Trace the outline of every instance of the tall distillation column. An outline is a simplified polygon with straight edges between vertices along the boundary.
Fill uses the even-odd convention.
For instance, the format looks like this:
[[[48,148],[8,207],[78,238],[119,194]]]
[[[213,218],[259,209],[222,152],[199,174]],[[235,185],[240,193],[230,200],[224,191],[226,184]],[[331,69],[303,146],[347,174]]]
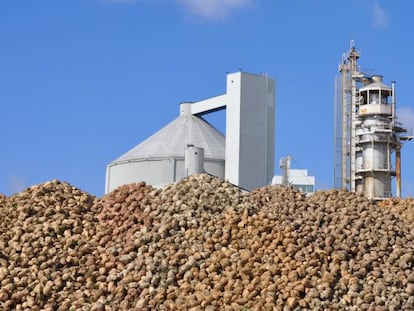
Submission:
[[[364,75],[359,68],[357,61],[360,55],[351,41],[350,51],[343,58],[339,68],[341,75],[340,85],[336,100],[335,149],[335,187],[363,193],[368,197],[375,200],[381,200],[392,196],[392,177],[397,175],[397,197],[401,194],[400,150],[402,140],[410,140],[413,136],[406,135],[407,131],[396,119],[395,106],[395,82],[391,88],[384,84],[380,75]],[[396,170],[393,169],[392,161],[395,157]],[[394,151],[396,156],[392,157]]]

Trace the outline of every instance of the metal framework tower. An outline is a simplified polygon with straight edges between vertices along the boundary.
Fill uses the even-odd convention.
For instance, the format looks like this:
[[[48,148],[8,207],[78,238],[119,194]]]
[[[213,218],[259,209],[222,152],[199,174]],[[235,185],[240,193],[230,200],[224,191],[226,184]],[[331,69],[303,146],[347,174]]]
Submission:
[[[392,177],[397,176],[396,192],[397,197],[401,196],[401,155],[400,151],[403,141],[411,140],[413,136],[407,134],[407,129],[396,120],[395,81],[391,88],[384,84],[380,75],[364,75],[357,64],[360,54],[355,48],[352,40],[350,50],[343,57],[339,68],[340,76],[336,80],[335,115],[335,146],[334,169],[334,183],[336,188],[344,188],[352,191],[361,192],[371,199],[380,200],[392,197]],[[392,164],[395,160],[395,170]]]

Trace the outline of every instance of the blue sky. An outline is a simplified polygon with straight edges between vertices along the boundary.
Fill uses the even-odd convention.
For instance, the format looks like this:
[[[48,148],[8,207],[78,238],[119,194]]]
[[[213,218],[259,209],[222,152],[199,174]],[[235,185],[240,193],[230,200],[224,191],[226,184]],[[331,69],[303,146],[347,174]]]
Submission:
[[[259,0],[0,0],[0,92],[1,114],[0,192],[9,195],[32,185],[55,179],[64,181],[98,196],[104,193],[106,165],[176,118],[180,102],[202,100],[225,92],[226,72],[244,71],[254,73],[265,73],[276,79],[276,174],[280,174],[278,166],[279,159],[289,154],[293,157],[293,168],[305,168],[316,180],[318,189],[333,188],[333,123],[334,80],[343,53],[348,51],[350,40],[354,40],[357,48],[361,53],[360,65],[366,71],[383,75],[385,84],[395,80],[400,120],[408,127],[414,127],[414,97],[412,89],[414,66],[412,61],[414,20],[412,16],[414,5],[411,1],[337,0],[267,1]],[[414,196],[414,142],[407,142],[402,149],[402,196]],[[209,121],[220,129],[224,129],[223,114],[209,116]]]

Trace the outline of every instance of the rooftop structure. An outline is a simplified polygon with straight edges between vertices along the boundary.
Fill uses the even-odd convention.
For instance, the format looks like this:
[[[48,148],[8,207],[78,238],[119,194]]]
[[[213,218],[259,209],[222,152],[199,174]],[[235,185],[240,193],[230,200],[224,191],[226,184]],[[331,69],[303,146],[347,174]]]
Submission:
[[[303,193],[310,194],[315,192],[315,176],[308,176],[308,170],[304,169],[291,169],[291,161],[292,159],[290,155],[286,157],[281,159],[280,162],[280,167],[282,171],[282,175],[275,175],[272,180],[272,185],[291,186],[298,189]]]

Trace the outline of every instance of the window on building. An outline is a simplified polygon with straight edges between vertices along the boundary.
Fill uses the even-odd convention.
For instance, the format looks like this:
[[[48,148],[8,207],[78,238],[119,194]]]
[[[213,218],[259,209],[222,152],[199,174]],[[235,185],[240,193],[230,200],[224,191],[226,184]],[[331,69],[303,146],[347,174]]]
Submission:
[[[314,186],[312,185],[293,185],[294,187],[298,189],[302,192],[306,193],[310,193],[314,192]]]

